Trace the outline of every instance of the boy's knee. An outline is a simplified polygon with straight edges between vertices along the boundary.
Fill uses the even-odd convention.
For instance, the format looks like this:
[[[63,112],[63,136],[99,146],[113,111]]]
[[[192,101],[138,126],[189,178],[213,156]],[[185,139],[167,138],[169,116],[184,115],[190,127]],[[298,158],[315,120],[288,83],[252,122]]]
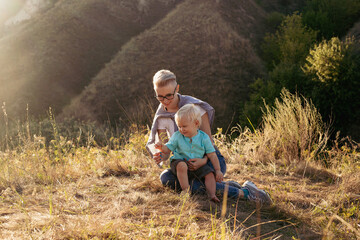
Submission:
[[[179,162],[176,167],[177,171],[183,172],[188,170],[188,167],[186,163],[184,162]]]
[[[204,176],[205,179],[214,178],[215,178],[215,174],[212,172],[209,173]]]

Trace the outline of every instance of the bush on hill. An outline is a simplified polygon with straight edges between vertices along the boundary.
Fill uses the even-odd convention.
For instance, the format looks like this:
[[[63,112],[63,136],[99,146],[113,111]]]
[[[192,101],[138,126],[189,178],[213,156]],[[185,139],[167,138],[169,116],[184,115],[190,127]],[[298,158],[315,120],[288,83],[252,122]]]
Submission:
[[[311,49],[316,42],[317,34],[321,36],[325,30],[315,31],[305,25],[302,16],[308,13],[309,9],[305,9],[303,14],[294,14],[285,18],[277,31],[273,34],[267,34],[265,38],[262,47],[263,53],[262,57],[266,61],[269,71],[266,79],[258,79],[251,86],[253,91],[249,102],[245,103],[244,110],[245,116],[240,119],[240,123],[248,125],[248,118],[255,124],[259,123],[261,114],[260,109],[263,98],[271,105],[276,97],[278,97],[281,90],[284,87],[293,93],[297,92],[312,100],[324,118],[334,120],[334,131],[340,130],[345,134],[351,134],[355,139],[359,139],[359,130],[354,123],[359,121],[359,114],[355,109],[359,109],[359,76],[358,72],[353,69],[359,68],[358,52],[359,44],[356,40],[350,41],[347,40],[342,43],[338,38],[334,38],[328,42],[326,41],[316,45],[315,49]],[[352,14],[343,12],[343,16],[349,16]]]
[[[302,62],[304,64],[309,48],[316,42],[316,32],[303,25],[301,19],[301,14],[295,13],[285,18],[277,31],[273,34],[269,34],[265,36],[262,46],[262,56],[267,64],[268,71],[268,76],[264,79],[258,78],[251,86],[252,92],[250,96],[250,100],[244,104],[244,115],[239,117],[241,125],[249,125],[248,119],[256,125],[260,123],[261,117],[261,108],[264,98],[271,105],[284,87],[294,93],[298,91],[303,94],[309,87],[308,80],[300,68]]]
[[[306,74],[314,81],[314,87],[311,93],[308,93],[320,110],[324,117],[332,116],[334,119],[334,129],[343,131],[343,134],[349,134],[358,139],[360,133],[358,127],[355,127],[358,123],[360,119],[360,113],[356,110],[360,108],[360,74],[358,70],[360,67],[360,53],[359,42],[355,42],[350,39],[343,42],[337,38],[333,38],[328,41],[325,40],[317,45],[311,50],[303,69]]]
[[[318,39],[322,41],[322,38],[329,39],[333,37],[340,37],[344,36],[347,32],[353,25],[356,20],[360,17],[360,2],[357,0],[344,0],[340,1],[336,0],[310,0],[306,2],[306,4],[303,12],[303,20],[304,24],[310,27],[315,30],[319,31]]]
[[[267,66],[270,71],[280,63],[291,64],[298,64],[304,61],[308,53],[309,49],[315,42],[317,33],[313,29],[309,28],[302,24],[302,14],[294,13],[293,15],[285,17],[278,30],[275,34],[267,34],[264,39],[264,43],[262,45],[262,56],[264,60],[269,64]]]

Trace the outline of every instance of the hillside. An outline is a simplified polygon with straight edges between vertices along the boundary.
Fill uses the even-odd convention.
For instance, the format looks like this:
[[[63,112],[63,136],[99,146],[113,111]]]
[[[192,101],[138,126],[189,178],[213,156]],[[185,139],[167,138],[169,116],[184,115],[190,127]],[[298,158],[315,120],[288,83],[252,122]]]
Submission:
[[[158,103],[153,97],[152,76],[159,69],[170,69],[176,74],[180,85],[180,93],[188,95],[193,95],[206,101],[215,107],[217,118],[217,125],[226,127],[231,123],[233,114],[237,109],[237,103],[234,98],[246,99],[248,92],[248,85],[256,77],[262,74],[262,64],[255,51],[253,45],[261,33],[261,22],[265,15],[262,9],[258,7],[254,1],[232,1],[187,0],[180,4],[156,25],[132,39],[121,50],[101,71],[65,111],[63,115],[102,121],[110,119],[141,122],[151,119],[152,110]]]
[[[18,27],[9,34],[0,39],[0,63],[2,67],[0,71],[0,102],[6,102],[8,112],[13,116],[24,113],[27,104],[29,104],[30,112],[36,114],[44,113],[51,106],[58,111],[83,89],[94,75],[110,60],[129,39],[152,25],[164,16],[170,9],[174,7],[177,1],[150,0],[145,2],[128,0],[121,1],[89,0],[74,1],[66,0],[61,0],[51,9]]]

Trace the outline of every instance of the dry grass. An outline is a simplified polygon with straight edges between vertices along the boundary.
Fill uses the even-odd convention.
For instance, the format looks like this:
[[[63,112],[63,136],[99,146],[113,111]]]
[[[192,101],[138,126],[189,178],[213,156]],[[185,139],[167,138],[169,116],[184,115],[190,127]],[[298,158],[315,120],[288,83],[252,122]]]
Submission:
[[[279,136],[289,137],[285,128],[278,128],[279,134],[266,130],[271,121],[264,121],[264,126],[253,133],[247,130],[241,131],[240,136],[230,142],[220,131],[215,135],[218,146],[228,160],[227,180],[231,179],[241,183],[248,179],[253,181],[260,187],[270,192],[274,201],[274,206],[259,209],[255,204],[241,200],[227,200],[221,196],[222,203],[218,205],[209,202],[205,196],[193,196],[179,195],[161,185],[158,177],[161,171],[148,156],[144,147],[147,137],[147,131],[134,127],[126,143],[109,148],[89,145],[81,146],[70,141],[63,141],[61,136],[47,146],[41,137],[31,138],[20,147],[0,152],[0,238],[8,239],[207,239],[359,239],[359,221],[360,161],[359,144],[349,140],[336,140],[330,147],[322,148],[315,154],[311,154],[319,143],[319,137],[312,138],[304,145],[287,140],[288,145],[279,145]],[[316,113],[305,115],[306,111],[315,111],[304,101],[297,108],[296,116],[308,116],[299,122],[309,122],[311,127],[304,132],[306,137],[311,129],[318,133],[309,136],[321,136],[321,131],[312,124],[323,126],[321,122],[311,120]],[[282,101],[278,102],[274,112],[279,111],[278,115],[268,112],[266,116],[268,120],[275,116],[285,116],[284,112],[294,108],[287,101],[299,102],[300,98],[284,93]],[[277,117],[277,121],[287,120],[288,126],[295,131],[289,120],[300,121],[301,117],[293,118],[289,117],[281,118]],[[290,145],[302,146],[299,151],[294,151]],[[284,125],[273,122],[271,127]],[[269,158],[261,159],[267,154]],[[280,154],[272,153],[280,150]]]
[[[268,189],[272,194],[277,209],[289,216],[295,216],[298,221],[309,224],[314,232],[326,239],[331,239],[339,237],[348,238],[354,238],[359,237],[359,207],[360,191],[359,187],[360,163],[360,144],[348,139],[338,139],[329,143],[328,134],[328,129],[321,119],[320,115],[310,101],[291,94],[283,89],[281,100],[276,100],[273,110],[265,105],[266,112],[264,114],[262,127],[252,132],[248,129],[242,130],[234,129],[239,132],[239,137],[230,142],[224,142],[225,137],[218,134],[219,143],[225,148],[226,157],[233,167],[229,170],[230,174],[242,175],[257,182],[267,183]]]

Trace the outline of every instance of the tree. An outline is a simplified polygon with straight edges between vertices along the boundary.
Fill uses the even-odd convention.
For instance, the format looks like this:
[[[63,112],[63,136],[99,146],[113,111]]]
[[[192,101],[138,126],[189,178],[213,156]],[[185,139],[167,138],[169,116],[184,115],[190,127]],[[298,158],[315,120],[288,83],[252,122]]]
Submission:
[[[307,63],[304,64],[303,71],[309,75],[313,75],[313,80],[315,81],[319,80],[321,82],[325,84],[330,84],[334,82],[338,81],[339,72],[338,70],[340,65],[344,58],[347,49],[350,44],[343,44],[338,37],[334,37],[328,41],[325,40],[310,50],[310,54],[306,59]]]
[[[360,109],[360,51],[359,42],[349,39],[341,42],[339,38],[335,37],[329,40],[325,40],[315,46],[310,52],[302,69],[307,76],[313,81],[314,87],[310,95],[314,103],[318,108],[324,117],[330,117],[334,119],[334,126],[336,130],[341,130],[344,134],[348,134],[353,125],[357,125],[360,118],[360,112],[357,110]],[[360,133],[350,133],[354,136],[360,136]]]
[[[344,36],[349,29],[360,16],[360,0],[310,0],[307,2],[303,12],[303,20],[304,24],[320,32],[319,37],[322,38],[329,39],[334,36],[336,37],[340,37]]]
[[[315,43],[317,32],[303,25],[302,21],[301,14],[295,13],[293,15],[285,17],[278,30],[273,34],[267,34],[262,45],[263,57],[266,62],[269,72],[267,79],[257,79],[251,86],[252,92],[250,95],[250,101],[244,104],[244,115],[240,117],[240,124],[248,124],[248,117],[255,125],[260,122],[262,113],[261,108],[264,98],[270,106],[278,96],[279,97],[281,91],[284,87],[294,94],[297,91],[302,92],[308,88],[308,82],[306,75],[301,71],[300,66],[304,63],[310,47]]]
[[[263,57],[267,65],[269,70],[271,70],[277,65],[281,63],[292,64],[298,64],[304,61],[308,53],[309,48],[314,44],[316,40],[317,32],[306,26],[302,23],[302,15],[296,12],[293,15],[285,17],[279,28],[275,34],[267,34],[264,39],[264,43],[262,45]]]

